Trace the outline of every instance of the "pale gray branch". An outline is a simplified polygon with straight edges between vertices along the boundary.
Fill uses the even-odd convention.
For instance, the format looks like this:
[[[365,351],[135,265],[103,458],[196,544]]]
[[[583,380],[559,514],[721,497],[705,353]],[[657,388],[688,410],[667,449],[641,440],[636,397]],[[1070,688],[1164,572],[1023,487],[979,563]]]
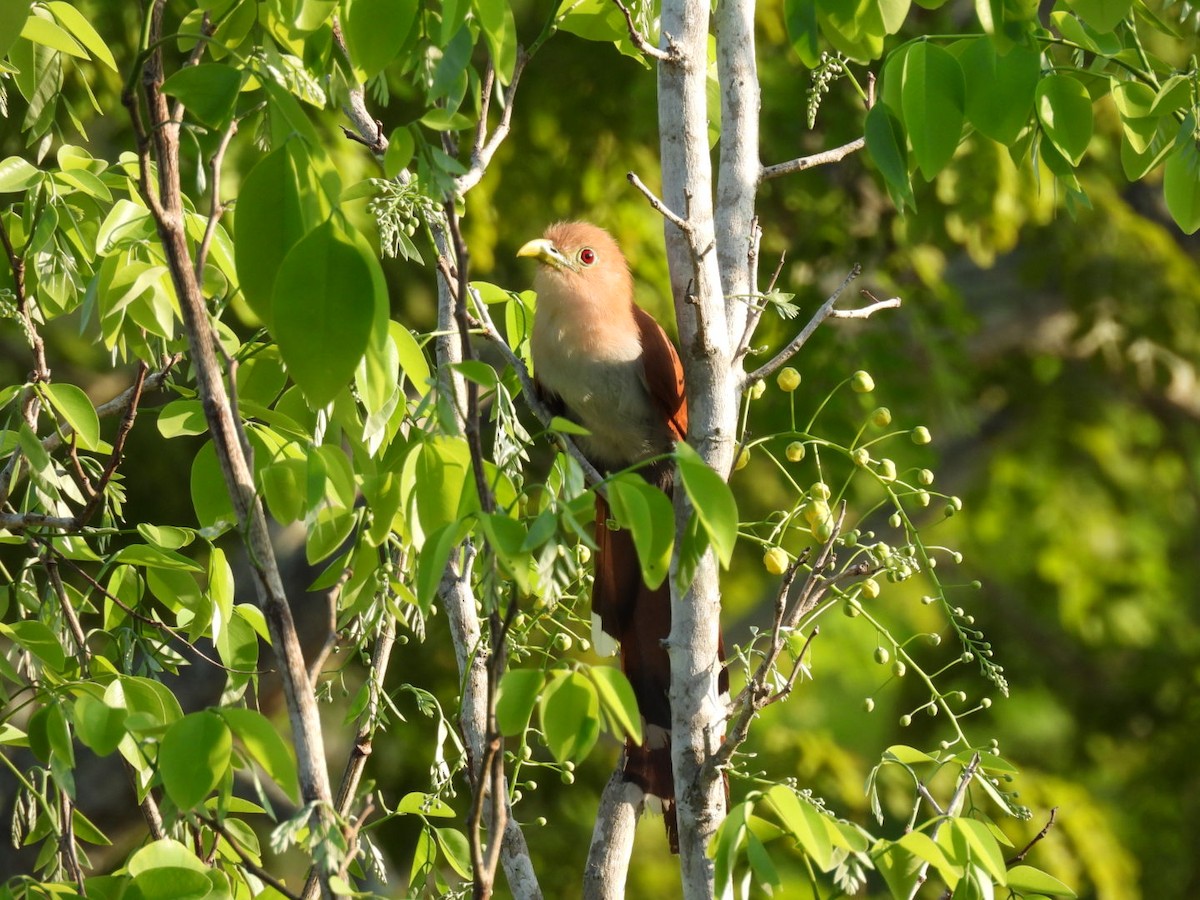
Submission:
[[[858,151],[865,147],[865,138],[860,138],[838,147],[808,156],[796,158],[788,161],[764,167],[760,170],[759,177],[760,182],[795,173],[819,166],[837,162]]]
[[[642,791],[638,786],[625,780],[622,768],[619,764],[602,792],[583,880],[583,900],[623,900],[636,827],[643,805]]]

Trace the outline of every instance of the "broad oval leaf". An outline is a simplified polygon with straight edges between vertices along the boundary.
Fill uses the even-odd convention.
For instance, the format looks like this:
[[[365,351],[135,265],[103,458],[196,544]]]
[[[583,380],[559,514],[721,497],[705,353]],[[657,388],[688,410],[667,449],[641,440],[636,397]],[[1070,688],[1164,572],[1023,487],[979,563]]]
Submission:
[[[1006,146],[1014,142],[1032,115],[1040,71],[1040,56],[1035,48],[1016,44],[1001,56],[990,38],[980,38],[973,41],[960,58],[966,89],[965,115],[968,122],[982,134]]]
[[[504,736],[519,736],[524,733],[545,681],[544,672],[536,669],[510,669],[502,676],[496,702],[496,715],[497,727]]]
[[[73,430],[80,446],[89,450],[100,450],[100,427],[98,415],[84,391],[75,385],[67,383],[50,383],[43,386],[52,406]]]
[[[276,277],[287,254],[316,222],[315,202],[302,188],[311,175],[308,154],[301,140],[291,140],[261,159],[247,175],[239,193],[235,218],[234,249],[239,281],[248,304],[264,323],[271,325],[272,299]]]
[[[1098,33],[1103,34],[1110,32],[1128,16],[1132,8],[1133,0],[1067,0],[1067,5],[1078,14],[1083,21]]]
[[[253,758],[296,804],[300,799],[296,760],[293,748],[280,734],[273,723],[254,709],[232,707],[220,709],[220,715],[245,746]]]
[[[30,0],[11,0],[0,4],[0,58],[6,56],[17,40],[28,17],[31,4]]]
[[[1073,890],[1054,877],[1031,866],[1023,865],[1018,865],[1009,869],[1007,873],[1007,883],[1009,888],[1016,891],[1045,895],[1073,898],[1077,896]]]
[[[98,60],[115,72],[119,70],[110,49],[85,15],[69,3],[59,0],[51,0],[46,6],[62,26]]]
[[[232,115],[243,78],[243,71],[221,63],[201,63],[176,70],[163,84],[163,92],[176,98],[183,103],[189,113],[204,125],[214,129],[222,128]]]
[[[899,209],[903,210],[907,206],[915,206],[907,158],[907,140],[901,124],[896,116],[886,103],[878,102],[867,114],[865,126],[866,148],[884,178],[890,194]]]
[[[1078,165],[1085,153],[1092,136],[1094,124],[1091,98],[1082,82],[1068,74],[1056,73],[1045,77],[1040,81],[1036,90],[1036,112],[1045,132],[1053,144],[1072,165]]]
[[[638,744],[642,744],[642,733],[641,720],[636,696],[628,679],[623,672],[614,667],[595,665],[588,668],[588,673],[596,687],[601,706],[614,726],[620,737],[631,737]]]
[[[348,52],[357,76],[364,81],[375,76],[397,57],[415,23],[419,7],[419,0],[351,0],[347,3],[342,25]]]
[[[273,331],[287,369],[313,408],[327,405],[349,383],[364,353],[379,314],[386,310],[386,295],[381,295],[383,281],[377,261],[330,219],[303,237],[284,257],[274,284],[271,307]]]
[[[550,752],[558,762],[577,761],[585,756],[594,744],[599,734],[599,703],[595,688],[587,678],[578,672],[559,672],[542,695],[539,711],[543,735]]]
[[[674,512],[672,504],[664,492],[637,475],[626,473],[610,479],[607,485],[608,501],[615,520],[631,533],[637,553],[643,579],[649,588],[654,589],[661,585],[667,576],[674,539]]]
[[[926,180],[931,180],[952,157],[958,145],[964,121],[964,101],[965,89],[962,69],[955,57],[947,51],[929,42],[918,42],[908,52],[904,61],[901,89],[901,108],[903,123],[919,168]]]
[[[23,192],[39,180],[43,174],[40,170],[23,158],[15,156],[11,156],[0,162],[0,193]]]
[[[451,818],[456,816],[455,809],[435,795],[419,792],[410,792],[403,797],[398,804],[395,811],[399,814],[416,814],[424,816]]]
[[[185,716],[171,726],[163,737],[158,754],[157,763],[165,791],[181,810],[189,810],[199,805],[212,792],[225,776],[230,764],[232,748],[232,736],[229,728],[220,716],[210,711],[202,711]]]
[[[1184,234],[1194,234],[1200,227],[1200,152],[1194,139],[1188,138],[1167,158],[1164,174],[1163,188],[1167,209]]]
[[[683,485],[693,505],[700,523],[707,535],[722,565],[728,568],[737,539],[738,515],[736,501],[726,481],[718,474],[687,444],[679,443],[676,449],[676,458]]]

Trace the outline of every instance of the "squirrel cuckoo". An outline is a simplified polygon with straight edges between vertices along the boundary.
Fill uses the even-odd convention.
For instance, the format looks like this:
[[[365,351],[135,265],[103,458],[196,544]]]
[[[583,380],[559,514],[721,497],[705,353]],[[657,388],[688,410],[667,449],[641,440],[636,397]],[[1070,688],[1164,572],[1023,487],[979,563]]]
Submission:
[[[536,258],[540,264],[533,283],[538,297],[531,339],[531,350],[538,392],[550,408],[584,426],[590,434],[575,438],[581,450],[600,471],[620,470],[670,453],[677,441],[685,440],[688,419],[682,366],[676,350],[658,322],[634,303],[631,270],[613,238],[605,230],[585,222],[570,222],[551,225],[542,238],[525,243],[516,255]],[[625,743],[624,777],[661,802],[672,852],[679,852],[670,746],[670,660],[664,644],[671,627],[669,583],[652,589],[644,583],[632,538],[627,531],[610,529],[607,503],[597,496],[595,537],[597,545],[592,598],[593,621],[620,643],[621,667],[633,688],[644,723],[644,744]],[[647,463],[640,471],[646,479],[670,494],[675,470],[671,458]],[[721,691],[727,691],[726,676],[722,673]]]

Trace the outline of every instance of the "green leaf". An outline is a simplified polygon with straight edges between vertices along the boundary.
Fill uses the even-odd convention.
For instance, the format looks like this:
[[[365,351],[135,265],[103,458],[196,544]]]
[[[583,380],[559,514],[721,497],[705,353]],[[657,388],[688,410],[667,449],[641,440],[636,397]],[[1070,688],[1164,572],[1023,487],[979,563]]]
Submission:
[[[462,832],[452,828],[435,828],[434,831],[438,845],[450,866],[461,878],[468,879],[472,877],[471,855],[468,840]]]
[[[896,843],[905,848],[908,852],[932,865],[941,872],[949,870],[951,865],[940,847],[926,834],[920,831],[913,831],[902,836]]]
[[[599,702],[594,685],[579,672],[558,672],[552,679],[541,698],[539,711],[542,730],[548,749],[558,762],[577,761],[585,757],[595,743],[599,733]]]
[[[261,159],[247,175],[239,193],[235,217],[234,248],[239,281],[251,310],[267,325],[271,325],[272,301],[276,277],[287,254],[317,222],[320,211],[314,193],[311,161],[302,140],[291,140]]]
[[[16,156],[10,156],[0,162],[0,193],[23,192],[40,180],[43,174],[40,170],[24,159]]]
[[[421,526],[427,534],[460,520],[466,512],[473,511],[477,506],[471,469],[470,451],[464,438],[438,435],[423,442],[417,452],[415,495],[417,511]]]
[[[1007,886],[1014,891],[1054,896],[1062,896],[1073,898],[1077,896],[1073,890],[1054,877],[1036,868],[1025,865],[1017,865],[1007,871]]]
[[[43,387],[52,406],[73,430],[80,446],[88,450],[100,450],[100,427],[98,415],[84,391],[75,385],[63,382],[45,384]]]
[[[676,448],[676,458],[683,485],[692,503],[699,521],[707,535],[722,565],[728,568],[737,538],[738,513],[735,499],[726,481],[717,473],[687,444],[679,443]]]
[[[595,685],[602,709],[620,732],[619,737],[631,737],[638,744],[642,743],[641,718],[636,697],[630,683],[624,673],[614,667],[594,665],[588,668],[588,674]]]
[[[357,76],[364,82],[378,74],[398,56],[415,24],[420,6],[418,0],[351,0],[347,3],[342,25],[348,51]]]
[[[1031,117],[1040,73],[1040,57],[1036,48],[1019,45],[1013,46],[1005,55],[999,55],[992,39],[980,38],[972,41],[959,59],[965,82],[965,115],[968,122],[982,134],[1006,146],[1014,142]]]
[[[545,676],[541,670],[531,669],[510,669],[502,676],[496,700],[496,715],[497,727],[504,736],[519,736],[524,733],[545,681]]]
[[[106,756],[115,751],[126,732],[127,709],[113,707],[89,694],[82,694],[74,704],[74,720],[76,733],[82,743],[99,756]]]
[[[1163,190],[1168,210],[1184,234],[1194,234],[1200,227],[1200,153],[1194,138],[1185,138],[1167,159],[1164,173]]]
[[[0,634],[4,634],[34,656],[52,671],[61,672],[65,666],[66,655],[56,635],[47,625],[35,620],[21,620],[10,624],[0,623]]]
[[[164,735],[158,752],[157,765],[166,792],[180,809],[186,811],[199,806],[224,778],[230,764],[232,749],[232,736],[229,728],[220,716],[210,711],[202,711],[187,715],[173,724]]]
[[[994,836],[983,822],[965,817],[951,817],[946,820],[946,825],[938,834],[937,843],[946,853],[948,860],[963,867],[969,862],[977,863],[999,884],[1005,884],[1006,871],[1002,852]]]
[[[937,762],[935,758],[924,752],[912,747],[904,745],[891,745],[883,754],[884,759],[898,762],[908,765]]]
[[[288,372],[314,408],[327,405],[348,384],[364,354],[378,314],[385,314],[387,299],[378,261],[347,235],[331,218],[300,239],[282,261],[273,289],[271,309],[273,331]]]
[[[1070,75],[1056,73],[1045,77],[1040,81],[1036,90],[1036,112],[1045,132],[1053,144],[1072,165],[1079,165],[1091,139],[1094,125],[1091,99],[1083,83]]]
[[[87,59],[88,55],[86,51],[68,32],[50,19],[42,17],[34,13],[25,22],[20,36],[27,39],[36,44],[42,45],[77,58]]]
[[[226,64],[216,63],[202,63],[179,69],[166,79],[162,88],[163,92],[178,99],[197,120],[212,129],[221,129],[227,124],[232,116],[243,79],[243,71]]]
[[[175,552],[144,544],[136,544],[124,547],[112,557],[112,561],[137,566],[182,570],[199,572],[203,571],[202,567],[192,560]]]
[[[427,614],[439,587],[451,554],[460,541],[459,528],[454,522],[427,534],[418,556],[417,565],[417,603],[423,613]]]
[[[674,508],[664,492],[637,475],[626,472],[607,481],[608,502],[615,520],[632,535],[644,581],[649,588],[654,589],[661,585],[667,576],[674,542]]]
[[[394,178],[409,165],[413,158],[415,149],[415,140],[411,129],[407,126],[402,126],[394,129],[389,137],[387,150],[385,151],[383,163],[385,177]]]
[[[323,507],[309,526],[305,550],[305,555],[309,565],[314,565],[332,556],[350,535],[357,520],[356,515],[351,511],[330,507]]]
[[[207,876],[207,867],[184,845],[172,839],[164,838],[141,848],[130,859],[127,867],[142,900],[199,900],[209,895],[212,885]]]
[[[337,5],[337,0],[296,0],[294,9],[293,22],[296,28],[302,32],[312,32],[324,25],[332,14]]]
[[[822,815],[809,803],[800,799],[793,790],[784,785],[776,785],[767,791],[767,798],[785,828],[798,842],[804,851],[822,871],[829,871],[833,864],[833,847],[829,833],[821,819]]]
[[[86,17],[72,5],[62,0],[50,0],[46,5],[60,24],[98,60],[114,72],[119,70],[110,49]]]
[[[272,514],[279,523],[286,524],[300,519],[305,513],[307,506],[304,487],[306,478],[307,462],[301,459],[284,459],[273,463],[262,470],[260,475],[263,491]]]
[[[915,207],[907,156],[907,140],[900,121],[886,103],[878,102],[867,114],[865,125],[865,139],[868,152],[883,176],[895,204],[902,211],[907,206]]]
[[[513,581],[523,593],[530,591],[530,572],[533,562],[531,555],[524,547],[529,533],[522,523],[502,513],[488,514],[481,513],[479,517],[480,526],[488,544],[505,574]]]
[[[425,816],[452,818],[458,815],[451,806],[435,795],[418,792],[410,792],[403,797],[397,805],[396,812],[400,814],[413,814]]]
[[[4,58],[20,36],[23,27],[28,17],[31,4],[30,0],[10,0],[0,4],[0,59]]]
[[[912,146],[913,154],[925,180],[931,180],[952,157],[958,146],[964,121],[964,78],[961,66],[952,54],[931,42],[917,42],[905,55],[901,87],[901,110],[904,128]]]
[[[219,713],[231,730],[242,742],[251,756],[267,773],[295,804],[300,800],[297,766],[293,748],[280,734],[275,725],[258,711],[245,708],[230,707],[221,709]]]
[[[1067,0],[1067,5],[1073,10],[1093,29],[1097,32],[1103,34],[1110,32],[1128,16],[1132,8],[1133,0]]]
[[[517,32],[511,3],[507,0],[474,0],[473,5],[478,17],[488,49],[495,66],[500,84],[507,84],[511,79],[517,57]]]

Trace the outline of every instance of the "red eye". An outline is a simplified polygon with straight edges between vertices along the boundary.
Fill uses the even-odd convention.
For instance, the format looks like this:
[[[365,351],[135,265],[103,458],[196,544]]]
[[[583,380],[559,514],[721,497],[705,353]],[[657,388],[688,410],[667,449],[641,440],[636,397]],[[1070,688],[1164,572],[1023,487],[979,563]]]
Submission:
[[[590,266],[595,263],[597,257],[593,249],[584,247],[579,253],[578,257],[581,263],[586,266]]]

